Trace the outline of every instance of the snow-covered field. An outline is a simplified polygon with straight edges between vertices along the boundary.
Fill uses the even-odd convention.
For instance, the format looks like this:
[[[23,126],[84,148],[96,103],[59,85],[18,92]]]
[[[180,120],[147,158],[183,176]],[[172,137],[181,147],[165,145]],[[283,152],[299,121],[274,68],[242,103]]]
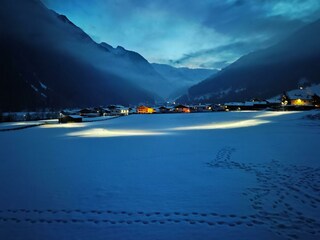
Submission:
[[[4,131],[17,130],[23,129],[31,127],[39,126],[47,124],[56,124],[60,121],[57,119],[44,119],[46,120],[27,121],[7,122],[0,123],[0,131]],[[113,118],[116,118],[120,116],[102,116],[100,117],[83,117],[82,120],[84,122],[92,122],[109,120]]]
[[[172,239],[260,239],[320,239],[320,170],[319,151],[320,121],[302,118],[312,112],[221,112],[219,113],[144,115],[136,115],[98,122],[71,124],[53,124],[14,131],[0,132],[1,155],[0,159],[0,239]]]

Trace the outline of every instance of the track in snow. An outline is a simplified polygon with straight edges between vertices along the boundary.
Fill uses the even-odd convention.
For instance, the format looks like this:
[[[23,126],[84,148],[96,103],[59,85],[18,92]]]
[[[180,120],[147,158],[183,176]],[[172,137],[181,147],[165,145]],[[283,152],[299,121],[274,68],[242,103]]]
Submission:
[[[225,147],[219,151],[213,161],[208,163],[209,167],[217,168],[230,169],[244,171],[250,174],[255,174],[258,184],[257,188],[249,188],[242,194],[248,197],[252,207],[256,212],[255,216],[257,220],[267,226],[273,231],[279,235],[283,235],[290,239],[297,239],[305,234],[310,234],[320,236],[320,168],[315,168],[303,166],[291,165],[284,165],[274,160],[268,163],[264,164],[242,163],[231,160],[231,156],[235,149],[230,147]],[[318,213],[316,216],[314,213]]]

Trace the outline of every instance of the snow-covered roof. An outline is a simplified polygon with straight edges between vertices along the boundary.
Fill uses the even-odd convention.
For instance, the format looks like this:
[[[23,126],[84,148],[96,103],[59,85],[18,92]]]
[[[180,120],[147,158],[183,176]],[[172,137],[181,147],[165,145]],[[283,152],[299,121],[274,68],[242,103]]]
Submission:
[[[254,104],[254,102],[250,102],[246,101],[248,102],[233,102],[225,103],[226,106],[253,106]]]
[[[267,101],[253,101],[253,104],[256,105],[263,105],[267,104]]]
[[[264,105],[269,104],[265,101],[248,101],[244,102],[231,102],[223,104],[226,106],[249,106],[260,105]]]
[[[315,94],[319,96],[320,96],[320,84],[316,84],[318,85],[314,85],[300,89],[296,89],[286,92],[287,96],[291,99],[307,99],[311,100],[313,95]],[[282,94],[280,95],[278,95],[269,99],[268,98],[268,102],[280,102]]]
[[[122,105],[116,105],[117,108],[123,109],[125,109],[123,108],[128,109]]]
[[[128,109],[122,105],[111,105],[106,108],[113,109],[117,108],[120,109],[124,109],[122,108]]]
[[[252,106],[256,103],[250,101],[246,101],[246,103],[245,101],[243,105],[246,106]]]
[[[312,94],[312,92],[307,90],[308,89],[297,89],[295,90],[294,90],[287,92],[287,96],[291,99],[312,99],[313,92]]]
[[[191,107],[204,108],[209,107],[212,105],[210,104],[200,104],[198,105],[194,105]]]
[[[224,105],[229,106],[243,106],[243,102],[227,102],[229,103],[225,103]]]
[[[281,97],[279,94],[278,96],[271,98],[267,100],[269,103],[281,103]]]
[[[83,117],[79,115],[66,115],[68,116],[75,119],[81,119]]]

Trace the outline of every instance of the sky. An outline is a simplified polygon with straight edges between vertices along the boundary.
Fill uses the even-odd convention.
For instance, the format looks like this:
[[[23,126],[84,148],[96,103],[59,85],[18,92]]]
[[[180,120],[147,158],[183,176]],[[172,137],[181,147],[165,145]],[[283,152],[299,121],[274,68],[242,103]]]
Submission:
[[[150,62],[169,64],[176,67],[205,68],[213,68],[220,69],[228,65],[244,55],[256,50],[265,48],[283,39],[304,25],[320,18],[320,0],[314,0],[179,0],[52,0],[42,0],[47,7],[67,16],[71,21],[80,27],[97,42],[106,42],[114,47],[121,46],[139,53]]]

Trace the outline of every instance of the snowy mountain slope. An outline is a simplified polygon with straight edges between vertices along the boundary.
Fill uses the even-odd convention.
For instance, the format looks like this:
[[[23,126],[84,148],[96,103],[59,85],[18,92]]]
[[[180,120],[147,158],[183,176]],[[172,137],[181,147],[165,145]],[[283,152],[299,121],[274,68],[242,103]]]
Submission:
[[[128,104],[149,101],[153,101],[152,95],[137,87],[127,80],[115,75],[99,70],[84,62],[60,52],[54,51],[50,49],[36,47],[20,42],[11,40],[9,41],[2,41],[0,49],[2,53],[0,59],[1,68],[0,95],[0,110],[9,110],[38,109],[42,107],[55,107],[59,108],[70,107],[79,107],[102,105],[116,103]],[[44,83],[47,88],[44,88],[40,85]]]
[[[134,79],[134,83],[143,88],[152,92],[156,95],[157,94],[162,98],[168,98],[169,92],[175,89],[175,85],[156,71],[154,69],[150,63],[138,53],[133,51],[126,50],[124,47],[118,46],[115,48],[106,43],[102,42],[100,45],[109,51],[115,57],[120,61],[119,66],[113,66],[112,69],[117,69],[121,74],[125,74],[124,77],[128,76],[128,78]],[[100,66],[103,68],[106,66]],[[122,70],[125,69],[125,71]]]
[[[266,49],[254,52],[244,56],[215,75],[194,86],[189,89],[189,97],[194,100],[198,99],[217,102],[236,101],[241,101],[253,98],[268,98],[284,91],[299,87],[301,81],[306,81],[310,84],[320,82],[320,20],[319,20],[304,27],[286,39],[273,46]]]
[[[1,22],[0,31],[1,35],[0,46],[2,53],[0,57],[2,62],[1,75],[6,77],[1,77],[2,91],[3,101],[1,101],[1,108],[11,109],[17,103],[17,108],[24,107],[61,106],[77,105],[84,104],[88,105],[93,103],[98,104],[113,103],[118,102],[123,104],[154,101],[150,93],[156,89],[158,94],[165,92],[166,88],[165,80],[159,75],[143,57],[136,53],[120,48],[116,51],[111,51],[107,48],[94,42],[89,36],[65,17],[47,9],[39,0],[21,0],[13,1],[5,0],[1,2],[0,16]],[[45,92],[38,92],[30,86],[39,85],[39,80],[49,87]],[[26,101],[19,102],[13,97],[21,94]],[[70,98],[71,87],[78,89]]]
[[[169,96],[170,94],[171,98],[175,98],[182,95],[186,93],[188,88],[213,75],[217,73],[218,71],[219,70],[211,69],[192,69],[183,67],[179,68],[173,67],[169,65],[163,64],[152,63],[153,68],[161,75],[170,82],[170,86],[174,86],[171,90]]]
[[[320,167],[317,144],[319,137],[319,122],[303,119],[309,112],[221,112],[219,113],[140,115],[133,115],[102,122],[70,124],[57,124],[9,132],[0,132],[1,153],[0,170],[0,238],[13,240],[54,239],[151,239],[202,239],[295,240],[317,240],[320,235],[319,193]]]

